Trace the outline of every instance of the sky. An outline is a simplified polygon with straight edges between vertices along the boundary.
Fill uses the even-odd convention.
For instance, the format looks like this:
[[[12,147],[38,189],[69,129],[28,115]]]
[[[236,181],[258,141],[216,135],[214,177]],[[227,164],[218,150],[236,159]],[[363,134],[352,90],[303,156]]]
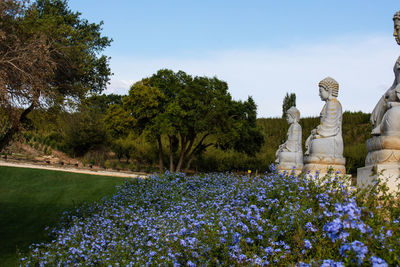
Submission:
[[[70,9],[82,13],[81,17],[96,23],[103,21],[103,35],[113,39],[111,46],[102,53],[111,57],[110,64],[113,75],[105,93],[127,94],[132,84],[155,73],[160,69],[167,68],[175,71],[182,70],[191,75],[216,77],[228,83],[230,93],[235,100],[245,101],[251,95],[258,106],[258,117],[280,117],[282,113],[282,102],[286,93],[296,93],[297,105],[302,117],[318,116],[323,106],[318,94],[318,81],[330,76],[339,82],[339,99],[344,111],[356,111],[371,112],[379,99],[394,81],[393,66],[400,53],[400,49],[393,37],[393,14],[400,9],[400,0],[305,0],[301,1],[295,0],[204,0],[200,1],[188,0],[68,0]]]

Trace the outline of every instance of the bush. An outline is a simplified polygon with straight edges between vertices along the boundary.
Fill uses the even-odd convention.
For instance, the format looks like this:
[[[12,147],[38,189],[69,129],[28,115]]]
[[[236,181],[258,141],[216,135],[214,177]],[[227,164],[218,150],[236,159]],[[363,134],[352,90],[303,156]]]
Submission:
[[[66,119],[63,124],[64,133],[63,136],[63,150],[71,155],[78,156],[82,156],[91,149],[98,146],[104,145],[107,141],[107,137],[105,129],[101,119],[98,114],[90,112],[81,112],[79,113],[70,114]]]

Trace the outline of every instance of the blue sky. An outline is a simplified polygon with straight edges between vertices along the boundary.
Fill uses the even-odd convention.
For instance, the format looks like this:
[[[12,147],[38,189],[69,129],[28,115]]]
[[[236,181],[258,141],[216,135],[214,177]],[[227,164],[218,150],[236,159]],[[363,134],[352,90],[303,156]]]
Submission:
[[[340,84],[339,98],[345,110],[371,112],[378,99],[393,82],[393,65],[400,51],[393,38],[393,14],[400,9],[400,1],[337,0],[333,1],[249,1],[229,0],[178,1],[68,0],[71,10],[82,12],[82,17],[92,22],[104,22],[103,33],[114,40],[111,46],[104,53],[112,58],[110,64],[114,74],[107,91],[126,95],[131,84],[154,73],[161,68],[181,70],[193,75],[215,76],[228,82],[231,95],[238,100],[243,100],[252,95],[258,106],[258,117],[280,116],[283,97],[289,91],[297,94],[297,106],[303,116],[317,116],[323,105],[318,96],[318,82],[327,76],[335,78]]]

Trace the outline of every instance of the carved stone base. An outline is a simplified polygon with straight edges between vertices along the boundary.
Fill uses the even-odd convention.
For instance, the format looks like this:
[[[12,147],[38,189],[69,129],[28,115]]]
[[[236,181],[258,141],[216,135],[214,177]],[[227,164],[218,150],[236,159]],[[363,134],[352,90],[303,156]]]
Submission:
[[[395,164],[400,161],[400,137],[396,136],[375,136],[367,140],[367,147],[368,153],[365,162],[366,166],[378,164]]]
[[[324,157],[310,156],[304,158],[304,163],[303,172],[311,172],[309,173],[314,174],[318,171],[321,175],[319,176],[324,175],[332,168],[334,173],[339,172],[341,173],[339,174],[346,174],[345,163],[345,158],[338,158]]]
[[[372,185],[377,178],[379,173],[383,173],[379,177],[385,180],[387,179],[387,184],[391,193],[397,191],[398,185],[400,181],[398,178],[400,177],[400,161],[399,163],[370,165],[357,169],[357,187],[364,188],[369,185]]]

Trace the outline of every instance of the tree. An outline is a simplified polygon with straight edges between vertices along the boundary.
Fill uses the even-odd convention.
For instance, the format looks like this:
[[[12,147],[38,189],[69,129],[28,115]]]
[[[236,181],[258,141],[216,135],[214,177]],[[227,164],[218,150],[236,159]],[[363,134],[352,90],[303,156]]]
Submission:
[[[122,137],[126,137],[132,130],[136,124],[136,120],[124,109],[123,109],[122,105],[114,104],[108,107],[106,116],[104,118],[105,127],[110,135],[113,139],[117,139]]]
[[[133,129],[153,140],[157,140],[160,165],[162,167],[163,140],[167,139],[169,148],[169,168],[171,172],[180,171],[186,162],[186,169],[188,169],[194,156],[199,155],[212,145],[225,149],[234,149],[252,154],[258,151],[263,141],[263,137],[256,126],[256,105],[250,97],[246,102],[234,101],[228,92],[228,84],[216,78],[200,77],[193,77],[182,71],[176,72],[164,69],[159,71],[149,78],[145,78],[132,86],[128,95],[123,101],[123,107],[137,121]],[[249,143],[243,146],[244,141]]]
[[[111,105],[117,104],[118,105],[122,105],[122,95],[112,94],[107,94],[109,95],[104,94],[98,95],[100,94],[93,94],[82,101],[84,105],[85,105],[92,109],[96,110],[96,112],[106,115],[108,107]]]
[[[27,115],[34,109],[43,106],[63,105],[65,100],[69,98],[78,101],[90,92],[99,93],[104,90],[111,74],[108,64],[108,57],[98,55],[105,47],[109,46],[111,40],[101,36],[101,24],[90,23],[86,20],[81,18],[79,12],[73,12],[69,9],[65,0],[38,0],[33,4],[15,0],[2,0],[0,4],[0,40],[0,98],[1,108],[7,111],[7,127],[0,136],[0,150],[2,150],[22,128],[27,119]]]
[[[286,97],[285,95],[282,106],[282,118],[286,118],[287,110],[289,110],[291,107],[296,106],[296,97],[295,93],[291,93],[289,96],[289,93],[286,93]]]
[[[49,95],[43,88],[47,88],[47,83],[53,74],[56,66],[51,58],[50,49],[50,42],[46,36],[40,32],[30,33],[26,33],[22,23],[24,16],[32,12],[32,7],[21,1],[0,1],[0,105],[3,114],[2,118],[3,122],[2,132],[0,134],[0,151],[10,142],[12,138],[20,129],[21,125],[27,121],[27,116],[39,102],[39,97]]]
[[[63,123],[61,125],[63,140],[63,150],[74,156],[82,156],[90,150],[106,144],[107,140],[106,131],[103,122],[101,114],[97,113],[90,109],[86,108],[74,113],[66,113]]]

